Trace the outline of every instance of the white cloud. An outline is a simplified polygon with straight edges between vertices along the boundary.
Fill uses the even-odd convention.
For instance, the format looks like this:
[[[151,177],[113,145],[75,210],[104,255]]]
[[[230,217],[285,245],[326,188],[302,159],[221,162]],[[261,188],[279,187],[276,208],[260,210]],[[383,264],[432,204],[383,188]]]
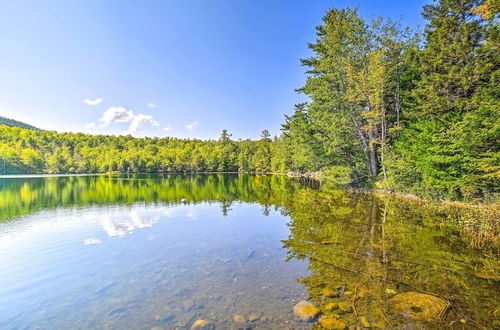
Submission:
[[[196,128],[198,126],[198,122],[196,121],[193,122],[185,126],[188,130],[192,130]]]
[[[159,124],[151,115],[139,114],[135,116],[134,116],[132,120],[128,129],[127,133],[132,134],[143,129],[147,126],[158,126]]]
[[[97,124],[93,122],[91,123],[89,123],[85,125],[85,128],[92,130],[97,128]]]
[[[168,132],[173,130],[173,127],[170,125],[168,125],[164,127],[163,130],[163,131]]]
[[[85,125],[85,128],[92,130],[99,128],[103,128],[113,123],[129,123],[128,130],[122,133],[127,134],[133,134],[149,126],[159,126],[159,123],[151,115],[141,114],[134,114],[133,111],[127,109],[123,107],[110,107],[104,112],[99,120],[100,125],[98,127],[97,123],[89,123]]]
[[[102,99],[100,98],[98,98],[94,100],[86,99],[85,98],[83,102],[88,105],[95,106],[101,103],[102,101]]]
[[[86,239],[83,244],[86,245],[100,244],[102,243],[99,239],[93,238],[88,238],[90,239]]]
[[[149,102],[148,101],[147,106],[150,108],[155,108],[159,106],[153,103]]]
[[[104,112],[102,116],[99,120],[102,124],[102,128],[114,122],[124,123],[129,122],[131,122],[134,118],[135,117],[132,111],[126,109],[122,107],[110,107],[109,109]]]

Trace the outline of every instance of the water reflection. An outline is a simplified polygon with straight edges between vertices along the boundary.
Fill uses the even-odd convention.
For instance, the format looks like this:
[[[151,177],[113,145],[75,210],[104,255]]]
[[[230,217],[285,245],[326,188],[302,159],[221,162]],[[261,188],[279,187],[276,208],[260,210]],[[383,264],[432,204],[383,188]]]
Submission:
[[[310,275],[298,280],[307,287],[310,298],[320,309],[319,321],[326,326],[352,326],[388,328],[407,326],[418,328],[423,327],[445,327],[450,325],[475,328],[479,327],[490,328],[498,326],[498,282],[477,276],[477,268],[495,267],[498,275],[498,259],[494,248],[490,251],[480,251],[467,248],[467,240],[455,226],[436,221],[410,203],[380,199],[369,194],[355,193],[324,189],[304,196],[302,201],[289,206],[291,219],[289,238],[283,242],[290,258],[308,261]],[[315,205],[311,209],[305,205]]]
[[[451,216],[430,210],[415,202],[376,197],[369,193],[350,192],[275,176],[219,175],[153,177],[137,176],[118,178],[105,176],[56,178],[0,179],[0,242],[3,248],[0,253],[0,315],[6,315],[0,322],[2,328],[30,327],[55,328],[189,328],[198,320],[207,320],[206,327],[229,328],[284,329],[362,327],[397,328],[498,327],[499,264],[497,247],[492,245],[479,249],[458,225],[442,219]],[[305,300],[317,306],[308,324],[294,314],[294,306]]]
[[[107,235],[111,237],[120,237],[126,234],[130,234],[136,229],[148,228],[152,226],[159,221],[160,217],[156,216],[149,217],[141,214],[136,210],[131,210],[129,213],[129,218],[118,217],[114,217],[110,215],[104,215],[102,219],[102,226]]]
[[[83,244],[86,245],[100,244],[102,243],[101,240],[94,238],[89,238],[85,240]]]

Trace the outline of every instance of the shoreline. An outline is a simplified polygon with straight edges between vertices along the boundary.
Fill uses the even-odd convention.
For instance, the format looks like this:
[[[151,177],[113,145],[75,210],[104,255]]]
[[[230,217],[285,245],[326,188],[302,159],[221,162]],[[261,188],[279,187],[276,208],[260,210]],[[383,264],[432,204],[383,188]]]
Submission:
[[[435,214],[434,213],[447,215],[441,219],[445,222],[453,221],[460,225],[469,236],[475,237],[478,245],[482,245],[486,242],[490,242],[499,249],[500,247],[500,203],[496,202],[486,203],[474,203],[446,200],[434,200],[421,197],[417,195],[381,189],[339,187],[338,189],[358,193],[371,194],[385,203],[389,204],[407,202],[409,206],[413,203],[424,209],[424,213]],[[135,175],[167,176],[172,175],[186,176],[207,175],[251,175],[284,176],[294,179],[318,182],[319,186],[330,181],[323,177],[319,171],[314,173],[280,172],[175,172],[143,173],[129,173],[111,172],[107,173],[53,174],[30,174],[0,175],[0,179],[27,179],[46,178],[104,176],[111,178],[126,178]]]
[[[45,173],[5,174],[7,175],[0,174],[0,179],[23,178],[65,177],[92,176],[113,176],[136,175],[197,175],[201,174],[208,175],[231,174],[260,175],[265,175],[286,176],[290,178],[300,178],[316,180],[321,183],[330,181],[324,177],[323,172],[320,170],[313,172],[295,172],[291,171],[285,172],[254,172],[232,171],[213,171],[191,172],[135,172],[127,173],[116,171],[100,173],[52,173],[54,174]],[[370,192],[382,197],[386,194],[399,199],[412,200],[424,203],[441,204],[460,208],[479,207],[494,205],[500,207],[500,202],[488,202],[484,203],[480,202],[475,203],[462,201],[444,200],[438,200],[428,199],[415,194],[395,191],[379,188],[364,188],[338,187],[341,189]]]

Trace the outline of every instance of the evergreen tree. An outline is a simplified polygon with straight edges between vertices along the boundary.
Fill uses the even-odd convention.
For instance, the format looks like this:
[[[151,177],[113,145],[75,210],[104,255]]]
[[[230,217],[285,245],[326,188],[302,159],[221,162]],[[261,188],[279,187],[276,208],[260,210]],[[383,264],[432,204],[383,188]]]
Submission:
[[[476,1],[441,0],[435,4],[424,7],[424,16],[429,22],[425,30],[426,44],[418,57],[418,65],[420,69],[419,79],[413,92],[416,105],[405,110],[409,120],[407,127],[397,148],[401,158],[413,164],[409,167],[418,173],[412,177],[421,177],[420,189],[434,191],[442,197],[461,198],[465,195],[484,195],[490,189],[480,183],[482,176],[487,176],[489,180],[498,180],[498,145],[492,142],[498,131],[498,108],[497,82],[499,62],[498,51],[498,27],[495,22],[486,20],[476,14],[488,2]]]

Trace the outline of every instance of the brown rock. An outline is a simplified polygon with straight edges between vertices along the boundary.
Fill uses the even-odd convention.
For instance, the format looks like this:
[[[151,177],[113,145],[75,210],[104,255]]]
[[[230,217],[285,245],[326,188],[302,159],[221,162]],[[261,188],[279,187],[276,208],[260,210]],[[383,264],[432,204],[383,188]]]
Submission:
[[[345,303],[341,302],[339,304],[338,302],[338,307],[344,312],[350,313],[352,310],[350,306]]]
[[[239,314],[235,314],[233,318],[234,322],[239,323],[244,323],[246,322],[245,318],[241,315]]]
[[[338,304],[336,303],[329,303],[323,308],[328,311],[332,311],[338,307]]]
[[[207,329],[211,326],[211,322],[207,320],[199,319],[192,324],[191,329]]]
[[[337,292],[331,289],[327,288],[326,288],[322,290],[322,294],[326,297],[335,297],[337,294]]]
[[[324,328],[329,329],[343,329],[347,326],[342,322],[337,319],[337,318],[329,316],[322,316],[319,320],[319,322]]]
[[[296,304],[293,308],[294,313],[300,318],[304,321],[308,322],[312,321],[319,315],[320,311],[318,307],[311,303],[303,300]]]
[[[449,305],[447,301],[438,297],[432,295],[415,292],[406,292],[394,296],[390,301],[393,311],[415,320],[436,321]]]

